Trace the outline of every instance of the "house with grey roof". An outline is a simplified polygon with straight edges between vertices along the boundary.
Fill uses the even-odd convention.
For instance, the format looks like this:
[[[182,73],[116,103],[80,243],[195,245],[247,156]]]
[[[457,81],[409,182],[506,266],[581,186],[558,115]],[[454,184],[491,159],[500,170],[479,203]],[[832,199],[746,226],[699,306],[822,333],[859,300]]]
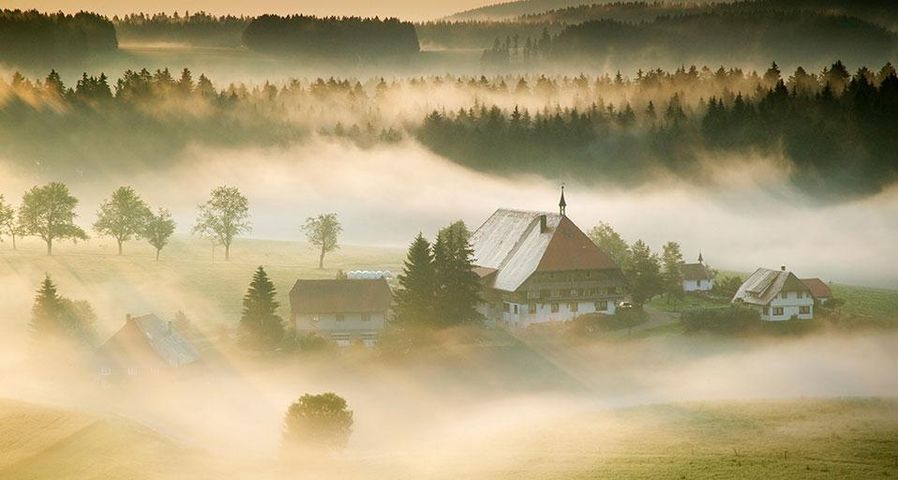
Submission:
[[[199,364],[201,360],[200,352],[189,339],[187,334],[175,322],[163,320],[153,314],[138,316],[127,315],[125,323],[118,331],[98,348],[99,373],[103,377],[132,377],[154,375]]]
[[[793,319],[813,319],[814,313],[814,299],[808,286],[784,266],[779,270],[758,268],[740,287],[733,298],[732,302],[750,307],[758,311],[762,320],[771,321],[779,321]]]
[[[373,278],[297,280],[290,292],[291,315],[290,320],[291,327],[299,334],[316,334],[333,341],[340,346],[348,346],[357,340],[367,346],[374,346],[378,336],[385,328],[392,299],[392,294],[386,279],[382,277]]]
[[[697,263],[685,263],[681,265],[681,270],[683,277],[683,290],[686,292],[705,292],[713,290],[715,274],[705,263],[702,255],[700,252]]]
[[[619,302],[625,298],[625,281],[621,268],[566,216],[566,203],[563,190],[558,213],[498,209],[471,236],[475,268],[483,286],[483,302],[478,308],[490,323],[512,326],[525,326],[537,323],[572,320],[580,315],[599,313],[613,315]]]

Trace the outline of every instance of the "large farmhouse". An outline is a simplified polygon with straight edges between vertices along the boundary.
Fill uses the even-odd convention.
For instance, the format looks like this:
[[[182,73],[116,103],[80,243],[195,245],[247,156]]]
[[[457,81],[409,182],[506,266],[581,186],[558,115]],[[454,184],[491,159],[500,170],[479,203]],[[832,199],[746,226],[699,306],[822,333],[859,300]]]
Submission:
[[[762,268],[757,269],[740,287],[733,299],[733,303],[743,304],[757,310],[763,320],[772,321],[788,320],[793,318],[804,319],[813,319],[814,300],[809,288],[796,276],[783,267],[779,270],[773,270]]]
[[[484,288],[483,300],[480,310],[488,322],[513,326],[525,326],[536,323],[571,320],[582,314],[596,312],[614,315],[618,303],[624,298],[625,282],[621,269],[610,257],[596,246],[565,214],[566,203],[562,192],[559,214],[501,209],[497,210],[471,237],[477,274],[481,277]]]
[[[340,346],[348,346],[354,341],[359,341],[368,346],[373,346],[379,333],[384,330],[391,301],[391,289],[384,278],[376,279],[344,279],[298,280],[290,292],[291,316],[292,327],[299,333],[313,333],[336,342]]]
[[[704,263],[703,256],[699,254],[697,263],[685,263],[682,265],[683,283],[683,290],[686,292],[703,292],[712,291],[714,284],[714,272]]]

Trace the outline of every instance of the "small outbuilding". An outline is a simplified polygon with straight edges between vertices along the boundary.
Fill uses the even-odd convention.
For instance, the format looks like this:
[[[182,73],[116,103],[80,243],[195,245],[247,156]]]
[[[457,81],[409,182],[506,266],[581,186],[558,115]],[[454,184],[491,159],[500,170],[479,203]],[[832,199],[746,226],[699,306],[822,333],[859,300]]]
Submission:
[[[715,274],[704,262],[702,254],[699,254],[697,263],[686,263],[682,264],[681,269],[683,277],[683,290],[686,292],[705,292],[713,290]]]
[[[385,277],[375,279],[336,279],[298,280],[290,292],[291,316],[291,325],[297,333],[306,334],[314,333],[331,340],[341,346],[348,346],[355,341],[360,341],[367,346],[372,346],[376,343],[377,337],[385,328],[393,295]]]
[[[801,280],[810,291],[814,299],[820,304],[825,304],[833,299],[833,294],[829,286],[824,281],[819,278],[806,278]]]

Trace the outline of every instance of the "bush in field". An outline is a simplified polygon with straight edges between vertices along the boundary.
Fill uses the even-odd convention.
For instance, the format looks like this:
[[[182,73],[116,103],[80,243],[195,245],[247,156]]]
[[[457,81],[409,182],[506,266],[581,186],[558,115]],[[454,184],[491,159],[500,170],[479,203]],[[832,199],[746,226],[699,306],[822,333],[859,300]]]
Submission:
[[[334,393],[324,393],[315,395],[309,394],[304,395],[289,407],[284,420],[284,442],[285,446],[307,447],[325,449],[339,449],[345,447],[350,436],[353,423],[353,412],[349,410],[346,400]]]
[[[692,333],[705,332],[723,334],[742,334],[756,332],[760,330],[763,322],[758,312],[750,308],[734,306],[719,308],[702,308],[685,311],[681,317],[681,323],[686,333]]]

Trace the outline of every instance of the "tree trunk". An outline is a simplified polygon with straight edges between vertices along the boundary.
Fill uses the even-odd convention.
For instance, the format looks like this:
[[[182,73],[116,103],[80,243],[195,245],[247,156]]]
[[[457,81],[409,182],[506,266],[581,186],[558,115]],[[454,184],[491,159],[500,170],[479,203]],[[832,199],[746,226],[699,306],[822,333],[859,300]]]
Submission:
[[[122,240],[118,239],[120,240],[117,240],[118,248],[118,255],[121,256],[123,252],[122,246],[123,244]]]
[[[225,260],[228,261],[229,261],[229,252],[230,244],[228,243],[229,244],[225,244]]]
[[[46,240],[47,246],[47,254],[48,256],[52,255],[52,238]]]
[[[323,269],[323,263],[325,255],[325,250],[324,246],[322,246],[319,259],[319,264],[318,268],[321,269]]]
[[[157,262],[159,261],[160,253],[160,249],[156,249],[155,261]]]
[[[13,233],[11,234],[12,240],[12,244],[13,250],[17,250],[16,241],[16,237],[15,233]]]

